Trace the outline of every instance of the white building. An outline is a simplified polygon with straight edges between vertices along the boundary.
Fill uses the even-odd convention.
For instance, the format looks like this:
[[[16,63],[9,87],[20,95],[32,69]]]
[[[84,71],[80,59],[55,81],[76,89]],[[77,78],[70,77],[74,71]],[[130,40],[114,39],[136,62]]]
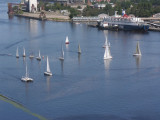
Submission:
[[[98,3],[94,5],[94,7],[99,9],[102,8],[102,9],[106,7],[106,4],[98,4]]]
[[[33,13],[37,11],[37,0],[29,0],[29,12],[33,12]]]

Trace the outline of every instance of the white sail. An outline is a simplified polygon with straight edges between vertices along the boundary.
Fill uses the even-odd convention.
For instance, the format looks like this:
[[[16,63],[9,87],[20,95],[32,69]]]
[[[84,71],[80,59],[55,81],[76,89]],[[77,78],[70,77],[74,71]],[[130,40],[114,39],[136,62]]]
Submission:
[[[78,44],[78,52],[80,55],[81,51],[80,44]]]
[[[39,58],[41,58],[40,51],[39,49]]]
[[[51,72],[50,69],[48,57],[47,55],[47,72]]]
[[[68,44],[69,44],[69,40],[67,35],[66,38],[66,39],[65,43]]]
[[[18,47],[17,46],[16,57],[19,57]]]
[[[107,45],[105,49],[104,58],[105,59],[111,59],[112,58],[109,46]]]
[[[23,48],[23,57],[27,56],[26,55],[25,52],[25,48]]]
[[[133,55],[136,56],[141,56],[141,50],[140,52],[139,42],[137,42],[136,51]]]
[[[61,53],[62,51],[61,55],[62,53],[62,58],[64,58],[64,54],[63,45],[62,48]]]

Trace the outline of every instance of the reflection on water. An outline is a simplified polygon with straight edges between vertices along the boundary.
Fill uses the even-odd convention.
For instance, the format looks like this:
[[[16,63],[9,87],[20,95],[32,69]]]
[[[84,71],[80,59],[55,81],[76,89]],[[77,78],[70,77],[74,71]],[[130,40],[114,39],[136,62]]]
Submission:
[[[47,87],[47,91],[50,92],[50,80],[52,76],[46,76],[46,81]]]
[[[104,30],[104,35],[106,39],[108,36],[108,30]]]
[[[142,56],[134,56],[135,58],[137,68],[139,68],[140,67],[141,57]]]
[[[44,32],[45,29],[45,25],[46,21],[42,21],[41,23],[41,27]]]
[[[19,63],[19,58],[16,58],[17,66]]]
[[[69,48],[69,44],[66,44],[66,49],[68,52]]]
[[[41,68],[41,61],[37,60],[38,64],[38,67]]]
[[[23,64],[27,63],[26,62],[26,57],[23,57]]]
[[[37,35],[38,33],[38,21],[33,19],[29,19],[29,23],[30,33],[33,35]]]
[[[80,66],[80,64],[81,54],[78,54],[78,62]]]
[[[105,70],[109,71],[109,70],[111,59],[107,59],[109,60],[104,60],[104,64]]]
[[[64,60],[60,60],[61,64],[61,69],[63,75],[64,72]]]
[[[14,16],[12,15],[8,15],[9,20],[12,20]]]
[[[28,99],[28,82],[25,82],[25,90],[26,96]]]

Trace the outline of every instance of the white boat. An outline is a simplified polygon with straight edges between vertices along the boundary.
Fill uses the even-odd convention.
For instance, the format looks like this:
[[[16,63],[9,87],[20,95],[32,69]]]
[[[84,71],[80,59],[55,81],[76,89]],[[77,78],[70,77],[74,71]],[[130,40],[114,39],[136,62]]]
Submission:
[[[25,76],[22,76],[21,80],[25,82],[29,82],[33,81],[33,79],[29,77],[29,75],[27,69],[27,63],[26,66],[26,72]]]
[[[35,58],[40,61],[41,60],[40,49],[39,51],[39,56]]]
[[[61,57],[59,57],[59,60],[64,60],[64,52],[63,47],[62,45],[61,52]]]
[[[78,54],[81,54],[81,51],[80,44],[78,44]]]
[[[136,51],[133,55],[134,56],[141,56],[141,50],[140,52],[139,42],[137,42]]]
[[[17,58],[19,58],[19,55],[18,48],[17,46],[16,57]]]
[[[76,25],[81,24],[79,22],[75,22],[75,24],[78,24]]]
[[[26,57],[25,50],[25,48],[23,48],[23,55],[21,56]]]
[[[110,43],[108,41],[107,36],[106,39],[104,46],[103,44],[103,48],[104,48],[108,45],[110,48]]]
[[[33,52],[32,54],[30,54],[29,58],[32,59],[34,58]]]
[[[111,59],[113,57],[111,55],[109,46],[107,45],[105,48],[104,59],[106,60],[107,59]]]
[[[67,35],[66,38],[65,44],[69,44],[69,40]]]
[[[45,73],[44,71],[44,75],[51,76],[52,76],[52,72],[50,70],[49,62],[48,57],[47,55],[47,69]]]

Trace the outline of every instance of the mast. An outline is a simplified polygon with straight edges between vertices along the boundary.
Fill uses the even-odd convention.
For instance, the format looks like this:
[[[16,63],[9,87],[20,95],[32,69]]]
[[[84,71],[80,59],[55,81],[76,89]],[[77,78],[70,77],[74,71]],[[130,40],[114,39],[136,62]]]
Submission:
[[[61,53],[62,51],[61,55],[62,53],[62,58],[64,58],[64,54],[63,45],[62,46],[62,47]]]
[[[27,62],[26,65],[26,77],[28,77],[27,65]]]

